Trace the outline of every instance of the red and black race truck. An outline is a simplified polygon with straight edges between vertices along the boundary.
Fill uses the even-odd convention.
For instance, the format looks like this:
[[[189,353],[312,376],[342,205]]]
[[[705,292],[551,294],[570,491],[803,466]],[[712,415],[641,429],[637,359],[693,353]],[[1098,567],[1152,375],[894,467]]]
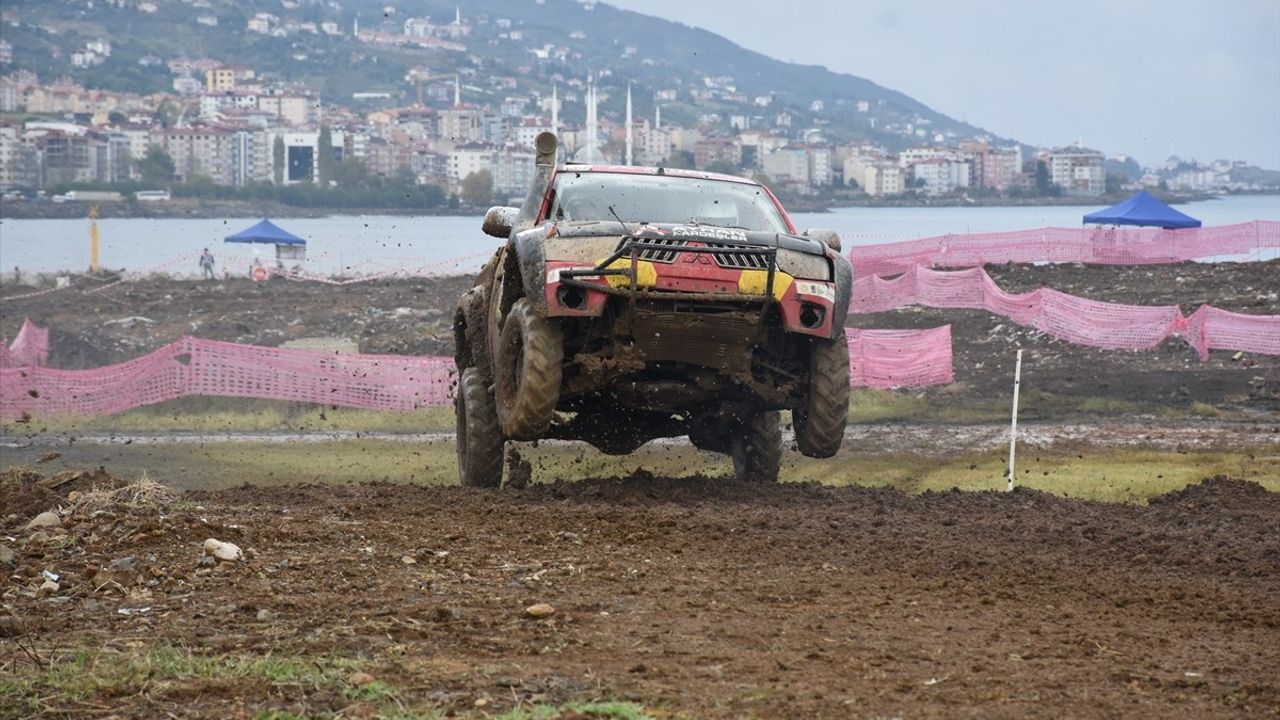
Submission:
[[[653,438],[687,436],[696,448],[730,454],[739,480],[774,483],[782,457],[781,410],[791,410],[797,450],[810,457],[832,457],[841,445],[848,410],[849,362],[844,328],[853,274],[834,231],[798,232],[774,195],[764,185],[741,177],[686,170],[626,166],[556,165],[556,136],[546,132],[538,138],[537,173],[522,207],[492,207],[484,218],[483,231],[505,241],[460,300],[454,322],[459,377],[456,400],[459,473],[463,485],[493,487],[501,485],[505,441],[550,438],[583,440],[609,454],[628,454]]]

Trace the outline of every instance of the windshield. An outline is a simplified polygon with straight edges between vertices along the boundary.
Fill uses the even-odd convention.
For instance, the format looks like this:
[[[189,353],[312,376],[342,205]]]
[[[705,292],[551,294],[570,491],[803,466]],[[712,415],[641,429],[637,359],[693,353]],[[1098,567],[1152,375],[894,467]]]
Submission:
[[[620,219],[626,222],[652,222],[695,223],[755,231],[788,232],[787,226],[769,194],[760,185],[685,177],[593,172],[566,172],[557,174],[547,218],[557,222],[602,221]]]

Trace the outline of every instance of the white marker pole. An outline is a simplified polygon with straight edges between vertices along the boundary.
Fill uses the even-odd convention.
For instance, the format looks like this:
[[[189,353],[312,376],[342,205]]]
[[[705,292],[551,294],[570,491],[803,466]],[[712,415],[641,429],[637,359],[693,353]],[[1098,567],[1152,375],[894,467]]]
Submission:
[[[1012,412],[1009,454],[1007,491],[1012,491],[1014,486],[1015,456],[1017,429],[1017,420],[1019,401],[1020,379],[1023,349],[1018,349],[1016,355],[1015,374],[1013,391]]]

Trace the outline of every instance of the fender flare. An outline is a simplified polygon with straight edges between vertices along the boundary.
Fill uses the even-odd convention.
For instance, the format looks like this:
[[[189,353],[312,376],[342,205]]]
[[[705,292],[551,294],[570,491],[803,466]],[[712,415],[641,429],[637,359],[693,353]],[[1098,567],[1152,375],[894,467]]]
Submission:
[[[546,227],[538,227],[513,234],[509,242],[510,250],[514,255],[525,295],[538,311],[547,312],[544,288],[546,280],[544,239],[546,234]]]
[[[838,333],[842,331],[848,314],[851,297],[853,280],[853,273],[850,261],[844,256],[839,253],[832,252],[828,255],[833,269],[833,279],[835,283],[835,301],[834,305],[830,339],[834,339]]]

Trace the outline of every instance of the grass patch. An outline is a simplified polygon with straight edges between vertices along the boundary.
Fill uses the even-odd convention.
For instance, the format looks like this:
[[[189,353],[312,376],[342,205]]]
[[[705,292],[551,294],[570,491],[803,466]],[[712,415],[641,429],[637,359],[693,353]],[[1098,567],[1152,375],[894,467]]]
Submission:
[[[275,656],[250,657],[230,655],[211,656],[196,654],[184,648],[162,647],[143,652],[112,652],[85,649],[52,657],[43,668],[22,670],[0,676],[0,700],[19,709],[24,702],[27,713],[40,713],[93,700],[102,701],[133,696],[145,691],[153,698],[195,690],[222,689],[236,691],[282,689],[303,694],[325,690],[345,691],[349,689],[346,677],[363,666],[361,661],[329,657],[316,658]]]
[[[399,413],[349,408],[331,408],[302,403],[231,398],[194,397],[177,399],[108,416],[97,417],[63,416],[37,417],[23,423],[7,421],[0,425],[0,433],[22,435],[35,432],[75,434],[92,433],[137,433],[184,432],[209,433],[259,432],[323,432],[341,431],[397,433],[417,433],[453,430],[455,421],[453,407],[429,408],[407,413]]]
[[[930,403],[924,396],[918,394],[884,389],[853,389],[851,393],[848,418],[850,422],[868,424],[887,421],[920,418],[928,410]]]
[[[1216,407],[1207,403],[1197,401],[1192,403],[1189,413],[1192,417],[1203,418],[1215,418],[1219,417],[1224,413]]]
[[[851,394],[848,418],[852,424],[870,424],[889,422],[917,422],[975,424],[1008,420],[1010,412],[1011,396],[985,398],[950,395],[943,391],[924,392],[910,389],[854,389]],[[1148,415],[1167,418],[1188,417],[1217,417],[1221,414],[1214,408],[1203,403],[1196,403],[1184,409],[1157,404],[1112,398],[1063,396],[1035,389],[1027,389],[1020,396],[1020,416],[1026,420],[1049,419],[1062,420],[1080,416],[1097,417],[1114,417],[1124,415]]]
[[[1144,502],[1149,498],[1193,484],[1209,476],[1225,474],[1238,479],[1255,481],[1274,492],[1280,492],[1280,458],[1273,450],[1244,448],[1236,452],[1203,452],[1181,453],[1134,448],[1088,450],[1086,454],[1021,448],[1018,457],[1015,484],[1067,497],[1113,502]],[[790,479],[810,479],[833,485],[891,486],[910,493],[956,489],[971,491],[1004,490],[1007,450],[999,449],[942,458],[908,455],[841,456],[829,461],[794,459],[784,464],[784,476]]]
[[[421,706],[413,700],[411,691],[380,679],[355,686],[350,682],[357,671],[372,671],[367,660],[325,656],[263,655],[205,655],[182,647],[164,646],[120,652],[94,649],[55,652],[42,667],[23,662],[0,675],[0,716],[29,717],[48,715],[72,716],[89,708],[114,707],[123,715],[145,716],[149,707],[205,697],[216,706],[234,701],[242,707],[259,708],[252,716],[255,720],[295,720],[344,717],[340,711],[308,708],[309,698],[337,696],[364,705],[359,716],[390,720],[439,720],[447,715],[435,705]],[[652,720],[657,717],[633,702],[591,702],[522,706],[496,715],[480,709],[464,711],[460,717],[505,720],[554,720],[565,716],[606,720]]]
[[[325,442],[96,445],[79,442],[60,449],[59,463],[71,469],[104,465],[119,477],[144,474],[173,488],[214,490],[246,484],[265,485],[383,481],[436,485],[457,484],[456,449],[451,440],[411,441],[359,439]],[[1043,449],[1020,447],[1016,484],[1066,496],[1116,502],[1138,502],[1218,474],[1256,481],[1273,491],[1280,491],[1280,454],[1271,446],[1179,452],[1142,448],[1080,448],[1072,446]],[[782,469],[783,482],[816,482],[829,485],[891,486],[910,493],[944,489],[983,490],[1003,489],[1007,446],[994,446],[943,456],[905,452],[860,452],[852,446],[833,459],[817,460],[786,451]],[[518,443],[522,456],[532,464],[534,482],[627,476],[641,469],[658,477],[729,476],[732,463],[723,455],[698,451],[685,444],[651,443],[626,456],[607,456],[582,443]],[[30,466],[41,457],[42,447],[8,449],[7,461]]]
[[[398,413],[350,408],[329,408],[304,403],[221,397],[187,397],[104,417],[53,416],[33,418],[26,423],[0,422],[0,434],[23,436],[35,433],[74,434],[141,434],[175,432],[208,433],[294,432],[309,433],[340,432],[407,434],[454,431],[455,420],[453,406],[429,408],[407,413]],[[916,422],[974,424],[1008,419],[1010,397],[976,397],[939,390],[853,388],[847,417],[851,423]],[[1062,396],[1032,388],[1021,393],[1020,415],[1027,420],[1111,417],[1122,415],[1148,415],[1166,418],[1213,418],[1225,416],[1223,411],[1201,401],[1182,407],[1104,397]]]

